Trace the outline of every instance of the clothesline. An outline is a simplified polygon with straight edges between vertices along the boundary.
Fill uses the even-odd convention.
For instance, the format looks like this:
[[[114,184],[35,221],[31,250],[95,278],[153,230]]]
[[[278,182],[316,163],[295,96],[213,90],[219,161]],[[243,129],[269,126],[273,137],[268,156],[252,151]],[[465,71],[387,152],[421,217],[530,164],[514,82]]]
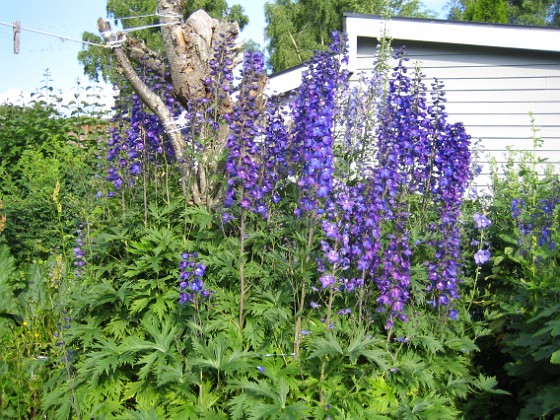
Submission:
[[[106,47],[105,45],[88,41],[81,40],[60,35],[52,33],[26,27],[20,26],[20,29],[23,31],[37,33],[42,35],[54,37],[62,40],[66,40],[100,47]],[[16,26],[10,23],[0,22],[0,25],[14,28]]]
[[[105,48],[113,48],[117,43],[102,44],[89,41],[82,40],[61,35],[36,29],[24,27],[20,25],[17,25],[18,30],[40,34],[46,36],[54,37],[62,40],[76,42],[83,44]],[[138,27],[134,27],[112,32],[113,33],[131,32],[145,29],[166,26],[178,23],[181,21],[179,19],[178,21],[159,24],[146,25]],[[0,25],[9,27],[16,28],[15,24],[0,22]],[[156,16],[162,16],[160,15],[153,15]]]

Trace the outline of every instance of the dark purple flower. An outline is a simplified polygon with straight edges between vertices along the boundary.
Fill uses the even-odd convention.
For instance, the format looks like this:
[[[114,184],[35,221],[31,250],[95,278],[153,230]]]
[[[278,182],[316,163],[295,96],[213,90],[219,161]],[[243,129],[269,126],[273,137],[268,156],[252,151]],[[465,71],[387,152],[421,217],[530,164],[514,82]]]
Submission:
[[[205,289],[202,279],[206,271],[206,267],[202,262],[197,262],[198,256],[197,252],[189,253],[184,252],[181,256],[182,259],[179,265],[180,271],[179,276],[181,280],[179,284],[180,288],[180,303],[182,304],[186,302],[193,303],[197,297],[208,298],[210,294],[209,290]]]
[[[227,148],[229,152],[226,162],[226,171],[229,177],[225,203],[225,207],[230,207],[235,203],[239,204],[242,209],[253,211],[260,214],[267,214],[267,207],[263,201],[262,168],[259,158],[262,153],[260,147],[256,140],[262,133],[263,129],[257,121],[260,114],[259,99],[254,93],[258,91],[260,78],[263,73],[264,65],[263,57],[258,53],[246,52],[242,74],[242,81],[238,99],[232,114],[228,116],[230,123],[230,134],[227,141]]]

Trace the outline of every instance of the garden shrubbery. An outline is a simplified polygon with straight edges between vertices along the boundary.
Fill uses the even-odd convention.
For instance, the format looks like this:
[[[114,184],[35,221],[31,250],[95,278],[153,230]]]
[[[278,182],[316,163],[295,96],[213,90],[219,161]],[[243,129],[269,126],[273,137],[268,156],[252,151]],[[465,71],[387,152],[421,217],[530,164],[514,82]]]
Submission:
[[[0,338],[6,349],[0,361],[0,407],[3,417],[94,418],[224,418],[243,419],[358,418],[463,418],[552,416],[559,412],[559,288],[557,263],[558,175],[537,176],[532,153],[510,160],[504,180],[496,176],[489,197],[470,197],[467,190],[473,178],[470,138],[461,124],[448,122],[442,83],[425,86],[420,70],[408,68],[405,52],[398,52],[391,70],[382,56],[376,72],[351,82],[338,57],[344,55],[341,39],[335,38],[330,53],[318,53],[309,63],[296,96],[283,104],[255,96],[264,65],[259,54],[247,52],[232,112],[221,117],[214,111],[222,88],[234,89],[231,76],[208,81],[208,91],[217,95],[183,109],[155,70],[144,70],[144,79],[182,123],[186,155],[195,169],[214,168],[202,178],[181,180],[173,150],[166,142],[166,129],[134,93],[123,91],[117,102],[104,152],[82,146],[65,136],[79,128],[71,118],[5,106],[2,110],[23,119],[18,130],[9,131],[13,160],[1,166],[7,180],[2,187],[2,229],[0,247]],[[41,151],[23,142],[33,127],[50,124],[52,118],[65,128],[59,137],[49,128]],[[181,185],[203,181],[213,186],[207,200],[196,204]],[[211,165],[198,165],[205,149],[225,139],[226,149]],[[17,231],[18,217],[28,226],[25,234]],[[217,54],[214,68],[229,57]],[[40,198],[41,208],[30,204]]]

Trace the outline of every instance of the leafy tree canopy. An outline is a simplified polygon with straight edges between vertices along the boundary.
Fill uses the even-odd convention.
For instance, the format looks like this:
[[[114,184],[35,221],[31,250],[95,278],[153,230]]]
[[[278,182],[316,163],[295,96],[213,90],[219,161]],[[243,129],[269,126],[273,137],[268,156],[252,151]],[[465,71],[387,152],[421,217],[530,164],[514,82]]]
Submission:
[[[502,0],[498,1],[494,0],[452,0],[448,2],[449,11],[448,18],[452,20],[503,23],[522,25],[547,26],[560,26],[560,0]]]
[[[157,24],[159,20],[157,13],[157,0],[107,0],[107,15],[121,25],[124,30]],[[218,19],[227,18],[232,21],[237,21],[241,30],[247,25],[249,20],[242,6],[236,4],[229,6],[227,0],[192,0],[184,3],[184,19],[197,10],[203,9],[211,16]],[[113,79],[113,69],[110,52],[94,46],[87,46],[78,55],[78,59],[83,65],[85,74],[92,79],[98,81],[101,76],[106,81]],[[130,36],[144,41],[150,50],[158,52],[163,51],[163,43],[159,26],[135,31]],[[83,40],[102,44],[103,38],[97,34],[86,32],[82,35]]]
[[[504,0],[477,0],[474,7],[473,14],[473,20],[478,22],[482,22],[507,23],[507,7]]]
[[[265,36],[268,42],[269,64],[273,71],[280,71],[289,67],[297,65],[310,58],[316,50],[324,50],[329,45],[331,32],[335,30],[342,30],[342,16],[344,12],[348,12],[368,14],[378,14],[390,16],[425,17],[432,17],[419,0],[276,0],[265,4],[265,13],[267,24],[265,31]]]

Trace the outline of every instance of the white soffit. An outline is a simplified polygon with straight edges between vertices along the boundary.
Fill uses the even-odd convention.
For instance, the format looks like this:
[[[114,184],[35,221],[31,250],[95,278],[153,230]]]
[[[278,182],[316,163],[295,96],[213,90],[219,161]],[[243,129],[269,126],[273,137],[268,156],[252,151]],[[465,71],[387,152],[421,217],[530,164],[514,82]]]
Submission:
[[[385,32],[390,39],[455,44],[501,48],[523,49],[527,50],[540,51],[560,52],[560,28],[519,26],[437,20],[401,18],[384,19],[378,16],[365,15],[345,14],[344,18],[345,30],[348,35],[350,44],[359,37],[378,38]]]

